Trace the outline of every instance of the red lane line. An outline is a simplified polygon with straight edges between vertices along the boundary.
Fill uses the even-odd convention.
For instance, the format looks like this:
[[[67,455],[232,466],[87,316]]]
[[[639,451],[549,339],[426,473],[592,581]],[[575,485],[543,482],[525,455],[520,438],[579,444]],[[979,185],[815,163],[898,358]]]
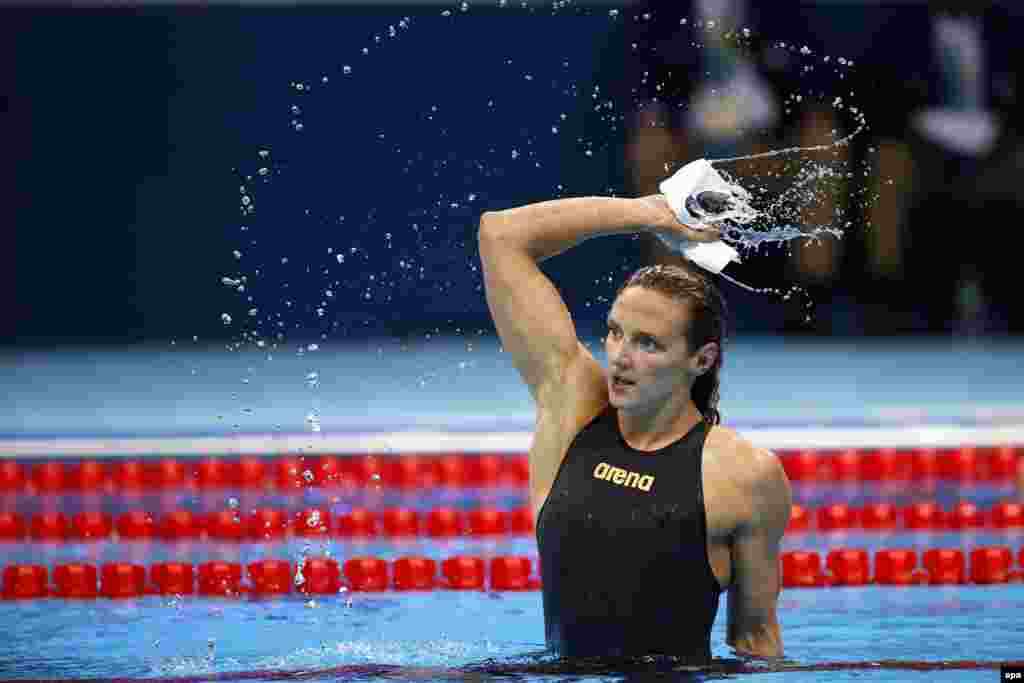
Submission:
[[[273,558],[244,562],[213,559],[205,561],[166,561],[149,564],[127,561],[98,564],[87,562],[64,562],[53,565],[13,564],[3,566],[0,591],[2,600],[58,598],[74,599],[139,598],[155,594],[196,593],[200,596],[226,597],[247,594],[332,596],[343,587],[358,592],[442,590],[536,590],[542,585],[536,556],[503,554],[488,558],[475,555],[456,555],[439,560],[410,554],[391,560],[368,556],[352,557],[342,562],[326,557],[308,557],[300,564]],[[780,575],[785,588],[823,588],[835,585],[920,585],[1015,584],[1024,580],[1024,570],[1015,568],[1015,561],[1024,566],[1024,548],[1015,551],[1010,546],[979,546],[968,552],[955,548],[924,550],[919,563],[917,550],[833,548],[823,558],[818,551],[787,551],[780,554]],[[307,582],[303,590],[292,590],[291,585],[300,568]]]
[[[313,506],[260,506],[236,515],[228,509],[196,514],[184,508],[157,513],[134,510],[115,515],[108,513],[84,512],[73,515],[57,512],[45,512],[26,515],[0,510],[0,540],[29,543],[39,541],[74,542],[89,540],[116,542],[154,537],[169,540],[204,538],[231,543],[264,540],[253,535],[274,520],[273,528],[283,536],[311,535],[308,521],[315,512],[321,523],[315,533],[329,539],[365,535],[386,538],[399,535],[422,536],[512,536],[532,533],[534,520],[526,505],[503,511],[486,504],[467,511],[440,504],[423,513],[396,505],[376,511],[356,507],[344,514],[332,514],[328,506]],[[818,535],[847,530],[866,533],[925,532],[972,533],[980,529],[1000,533],[1024,528],[1024,504],[1005,500],[983,509],[965,500],[947,510],[929,502],[897,507],[889,504],[871,504],[859,507],[838,503],[811,508],[796,504],[785,535]]]
[[[443,484],[460,488],[506,485],[527,486],[528,474],[527,454],[516,450],[497,453],[462,452],[421,456],[411,453],[383,457],[365,454],[305,456],[298,452],[268,457],[240,457],[228,454],[199,457],[145,457],[111,460],[101,457],[20,462],[16,458],[0,460],[0,491],[11,493],[98,492],[127,487],[137,491],[214,490],[223,487],[261,488],[265,486],[309,488],[297,467],[309,470],[314,476],[315,486],[421,489]],[[1018,474],[1024,450],[1019,443],[993,446],[877,448],[861,447],[841,449],[775,449],[791,481],[842,482],[930,481],[987,483],[1013,480]]]

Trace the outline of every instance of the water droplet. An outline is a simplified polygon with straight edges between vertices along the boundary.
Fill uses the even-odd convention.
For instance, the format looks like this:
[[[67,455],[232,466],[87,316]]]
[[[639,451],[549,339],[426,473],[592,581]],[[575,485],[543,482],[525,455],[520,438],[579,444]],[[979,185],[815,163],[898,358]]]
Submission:
[[[619,9],[612,9],[608,11],[609,17],[614,18],[618,17],[619,13]]]
[[[343,68],[343,73],[346,75],[350,75],[352,72],[352,67],[349,65],[344,65]]]
[[[230,315],[226,313],[222,313],[221,315],[221,319],[224,325],[229,325],[232,323],[232,319]]]
[[[312,343],[307,346],[307,350],[310,351],[315,351],[319,350],[319,346],[315,343]]]
[[[258,153],[259,157],[264,159],[268,158],[270,154],[269,150],[263,149],[265,150],[260,150]]]

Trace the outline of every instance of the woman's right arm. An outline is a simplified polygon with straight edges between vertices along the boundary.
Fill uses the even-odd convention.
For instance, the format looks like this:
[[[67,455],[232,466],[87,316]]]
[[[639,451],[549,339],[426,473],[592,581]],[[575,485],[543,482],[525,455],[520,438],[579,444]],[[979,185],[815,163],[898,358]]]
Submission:
[[[642,231],[667,232],[695,241],[711,241],[719,238],[714,230],[696,230],[680,225],[663,197],[654,196],[638,199],[591,197],[552,200],[496,212],[487,212],[481,217],[478,239],[488,305],[503,345],[538,405],[544,401],[547,389],[560,378],[576,357],[580,348],[572,318],[556,288],[538,267],[538,263],[593,237]]]

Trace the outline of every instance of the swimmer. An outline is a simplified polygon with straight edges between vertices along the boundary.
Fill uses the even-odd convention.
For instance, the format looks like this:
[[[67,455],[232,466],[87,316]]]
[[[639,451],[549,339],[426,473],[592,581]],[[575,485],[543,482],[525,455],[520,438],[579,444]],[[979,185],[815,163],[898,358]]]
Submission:
[[[536,522],[547,646],[566,657],[668,655],[701,664],[711,660],[710,635],[721,592],[728,591],[726,642],[740,655],[782,657],[783,643],[776,612],[780,590],[779,545],[791,512],[791,489],[778,459],[720,424],[718,389],[725,329],[725,301],[708,276],[695,267],[659,266],[641,268],[625,282],[607,314],[607,372],[579,340],[565,302],[537,264],[585,240],[603,235],[649,232],[669,241],[714,242],[720,237],[716,229],[683,226],[663,195],[635,199],[592,197],[547,201],[481,215],[478,237],[488,304],[504,347],[536,402],[536,427],[530,451],[530,503]]]

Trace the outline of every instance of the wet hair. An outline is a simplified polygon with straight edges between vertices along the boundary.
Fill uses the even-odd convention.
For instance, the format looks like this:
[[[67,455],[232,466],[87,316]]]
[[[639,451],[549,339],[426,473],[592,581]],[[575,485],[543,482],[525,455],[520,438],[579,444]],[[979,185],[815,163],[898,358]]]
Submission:
[[[724,345],[727,339],[726,326],[728,311],[724,298],[709,277],[694,267],[674,265],[655,265],[641,268],[629,277],[616,294],[616,298],[629,287],[641,287],[658,292],[676,301],[690,305],[691,321],[685,335],[691,353],[708,342],[717,342],[719,349],[714,365],[697,378],[692,389],[692,397],[697,408],[711,425],[720,424],[721,420],[718,404],[720,398],[719,387],[719,372],[722,366]]]

